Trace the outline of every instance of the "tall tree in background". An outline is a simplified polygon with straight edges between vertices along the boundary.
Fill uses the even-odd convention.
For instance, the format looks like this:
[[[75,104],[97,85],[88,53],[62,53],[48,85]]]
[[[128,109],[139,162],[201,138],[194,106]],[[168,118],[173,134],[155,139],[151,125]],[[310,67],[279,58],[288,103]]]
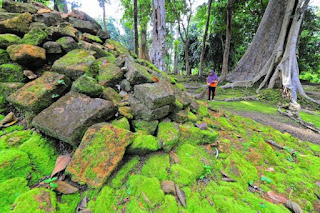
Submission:
[[[223,57],[223,62],[222,71],[219,79],[220,81],[224,81],[228,72],[229,66],[230,45],[231,41],[231,36],[232,30],[231,32],[232,22],[232,12],[234,0],[228,0],[227,9],[227,15],[226,36],[225,47]]]
[[[261,79],[264,79],[260,84],[259,89],[263,88],[267,84],[269,89],[274,87],[276,80],[280,79],[284,93],[290,97],[292,105],[298,109],[299,107],[297,103],[297,93],[299,93],[310,100],[320,104],[320,101],[313,100],[305,94],[299,79],[299,69],[297,61],[296,50],[300,29],[305,11],[310,0],[270,0],[256,34],[252,42],[244,55],[241,59],[231,75],[226,78],[233,82],[224,86],[225,88],[229,87],[238,86],[246,87],[251,86]]]
[[[138,7],[137,2],[138,4],[137,0],[134,0],[134,27],[135,41],[134,46],[135,46],[134,50],[135,48],[135,53],[137,56],[139,52],[138,51]]]
[[[151,52],[151,58],[152,62],[159,70],[164,71],[165,71],[165,67],[166,47],[166,15],[165,4],[165,0],[154,0],[153,5],[153,11],[152,15],[153,25],[152,37]]]
[[[208,31],[210,19],[211,11],[212,0],[208,0],[208,4],[207,19],[205,30],[203,38],[202,48],[201,52],[200,61],[199,76],[201,77],[203,74],[203,65],[205,50],[206,42]]]
[[[54,9],[60,12],[64,13],[68,13],[68,9],[66,0],[54,0]]]
[[[193,11],[192,10],[193,0],[183,1],[185,0],[171,0],[173,1],[169,1],[169,4],[173,14],[174,14],[178,27],[178,31],[182,42],[183,42],[183,44],[185,55],[185,64],[187,76],[191,74],[191,69],[189,61],[189,33],[190,23]],[[186,17],[186,25],[184,22],[182,18],[184,14]]]
[[[106,3],[110,3],[109,0],[97,0],[99,1],[99,5],[103,10],[103,22],[104,30],[107,30],[106,18],[105,5]]]

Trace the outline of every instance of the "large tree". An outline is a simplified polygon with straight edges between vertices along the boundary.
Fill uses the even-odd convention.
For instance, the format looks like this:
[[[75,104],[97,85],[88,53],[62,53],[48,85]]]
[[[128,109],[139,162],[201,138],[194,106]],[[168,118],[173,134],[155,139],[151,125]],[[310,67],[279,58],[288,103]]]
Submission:
[[[299,70],[297,61],[296,50],[300,30],[304,14],[310,0],[270,0],[258,29],[254,38],[246,52],[233,71],[226,79],[232,82],[224,86],[225,88],[237,86],[246,87],[252,86],[261,79],[263,79],[259,86],[260,89],[267,85],[269,88],[273,88],[277,80],[280,80],[284,93],[289,96],[293,105],[299,107],[297,103],[297,92],[315,102],[305,94],[299,79]]]
[[[165,0],[154,0],[152,17],[153,23],[152,39],[151,50],[151,58],[152,62],[159,70],[164,71],[165,71],[165,67],[166,47],[166,15],[165,4]]]

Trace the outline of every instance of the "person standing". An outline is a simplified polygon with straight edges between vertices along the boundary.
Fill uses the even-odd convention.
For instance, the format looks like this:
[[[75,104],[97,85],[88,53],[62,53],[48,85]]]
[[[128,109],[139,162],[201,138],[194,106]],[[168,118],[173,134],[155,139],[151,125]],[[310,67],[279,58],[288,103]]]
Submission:
[[[208,77],[207,78],[206,82],[208,86],[208,99],[209,101],[211,96],[212,97],[211,100],[214,100],[215,92],[218,81],[218,77],[213,70],[210,70],[210,73]]]

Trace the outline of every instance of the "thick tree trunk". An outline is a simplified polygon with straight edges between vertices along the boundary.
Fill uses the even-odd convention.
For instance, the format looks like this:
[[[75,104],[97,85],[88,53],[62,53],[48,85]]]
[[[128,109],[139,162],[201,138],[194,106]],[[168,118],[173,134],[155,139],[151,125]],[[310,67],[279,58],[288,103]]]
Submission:
[[[281,78],[281,81],[284,91],[291,99],[291,103],[299,108],[296,102],[298,93],[315,102],[320,103],[320,101],[317,101],[310,98],[305,94],[299,79],[299,71],[296,54],[296,47],[304,12],[310,0],[270,0],[262,20],[257,31],[256,35],[244,56],[242,58],[233,72],[233,73],[226,78],[234,83],[225,85],[224,88],[238,86],[247,87],[253,85],[261,79],[263,79],[258,90],[268,84],[268,88],[273,88],[277,79]]]
[[[191,74],[191,69],[189,63],[189,50],[188,41],[187,39],[184,45],[185,57],[185,58],[186,74],[189,75]]]
[[[180,74],[178,68],[178,53],[175,49],[174,58],[174,73],[179,74]]]
[[[230,50],[231,36],[232,30],[231,32],[232,22],[232,14],[233,0],[228,0],[227,13],[227,22],[226,33],[225,50],[224,48],[223,62],[222,71],[220,76],[219,79],[221,82],[224,81],[227,75],[229,67],[229,58]]]
[[[54,0],[54,9],[60,12],[64,13],[68,13],[68,9],[66,0]]]
[[[139,52],[138,49],[138,13],[137,4],[137,0],[134,0],[134,47],[135,53],[137,56]]]
[[[205,50],[205,45],[207,37],[208,30],[209,26],[211,11],[212,0],[208,0],[208,4],[207,19],[205,30],[203,38],[202,48],[201,52],[200,61],[199,76],[201,77],[203,74],[203,65]]]
[[[139,58],[142,59],[149,61],[150,61],[150,58],[148,53],[147,44],[147,33],[145,28],[143,27],[142,27],[140,35],[140,38],[141,42],[140,40],[139,53]]]
[[[103,21],[104,29],[106,32],[107,29],[106,20],[105,5],[105,1],[103,0],[102,2],[103,16]]]
[[[159,70],[164,71],[165,71],[165,67],[166,45],[166,33],[165,12],[165,0],[154,0],[153,11],[152,17],[153,19],[153,30],[152,35],[151,54],[151,58],[152,62]]]

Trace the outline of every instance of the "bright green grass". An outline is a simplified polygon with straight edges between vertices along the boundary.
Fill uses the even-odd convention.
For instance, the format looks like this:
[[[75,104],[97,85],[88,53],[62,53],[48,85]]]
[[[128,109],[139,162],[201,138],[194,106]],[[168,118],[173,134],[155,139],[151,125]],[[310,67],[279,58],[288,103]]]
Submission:
[[[304,112],[300,112],[301,119],[304,121],[312,123],[318,128],[320,128],[320,116],[319,112],[318,115],[314,115]]]

